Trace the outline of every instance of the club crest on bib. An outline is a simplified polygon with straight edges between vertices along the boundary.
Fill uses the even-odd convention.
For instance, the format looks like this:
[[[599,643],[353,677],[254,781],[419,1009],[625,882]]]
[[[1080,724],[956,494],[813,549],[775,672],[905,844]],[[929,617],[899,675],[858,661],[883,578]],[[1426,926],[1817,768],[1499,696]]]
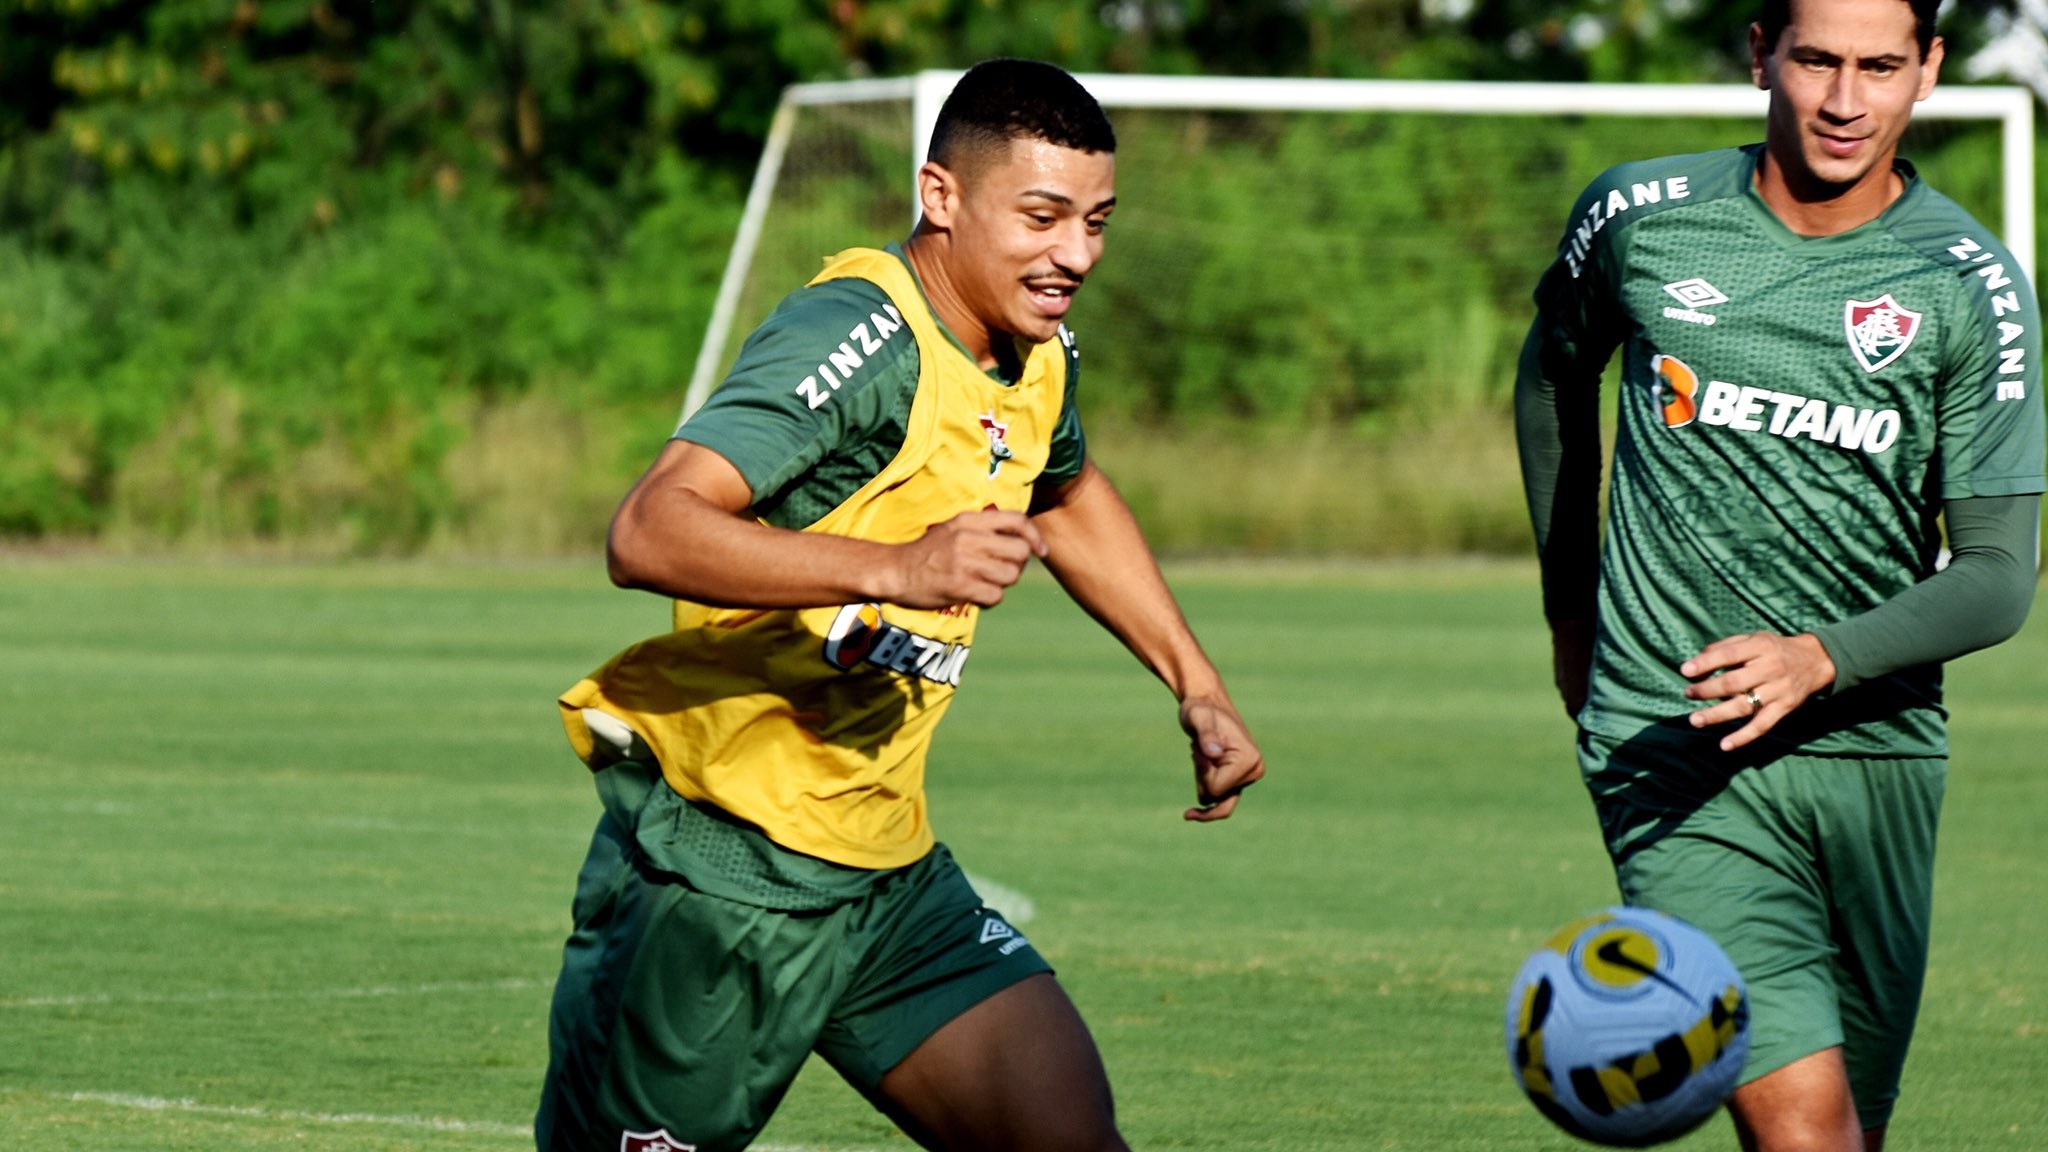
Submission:
[[[695,1152],[695,1146],[678,1142],[663,1128],[650,1133],[625,1132],[621,1135],[620,1152]]]
[[[1923,314],[1903,308],[1889,292],[1874,301],[1847,300],[1845,311],[1845,328],[1851,350],[1867,373],[1876,373],[1897,360],[1910,346],[1920,328]]]
[[[990,448],[989,478],[993,479],[998,473],[1003,462],[1013,458],[1014,452],[1007,443],[1006,438],[1010,423],[996,419],[993,412],[980,414],[978,418],[980,425],[988,437]]]

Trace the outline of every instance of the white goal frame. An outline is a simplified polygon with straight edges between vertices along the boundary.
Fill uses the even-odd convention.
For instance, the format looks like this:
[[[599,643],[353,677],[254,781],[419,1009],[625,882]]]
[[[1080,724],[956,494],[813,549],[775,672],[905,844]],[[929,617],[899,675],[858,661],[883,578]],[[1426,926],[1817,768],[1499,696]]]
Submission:
[[[1218,111],[1395,112],[1483,115],[1614,115],[1763,119],[1768,94],[1747,85],[1612,84],[1353,80],[1102,74],[1080,74],[1076,77],[1106,109],[1205,109]],[[900,78],[798,84],[786,89],[772,121],[685,398],[682,415],[685,419],[701,405],[712,388],[800,107],[811,105],[910,100],[914,130],[912,174],[923,159],[941,106],[963,71],[931,70]],[[2021,86],[1941,86],[1915,110],[1916,119],[1999,121],[2002,133],[2002,240],[2032,280],[2035,264],[2033,95]]]

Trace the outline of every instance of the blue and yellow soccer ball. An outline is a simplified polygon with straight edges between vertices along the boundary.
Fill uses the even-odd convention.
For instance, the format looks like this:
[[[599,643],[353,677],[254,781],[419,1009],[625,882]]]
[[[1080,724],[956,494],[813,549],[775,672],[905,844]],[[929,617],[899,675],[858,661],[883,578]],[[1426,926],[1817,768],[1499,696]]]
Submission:
[[[1506,1014],[1505,1044],[1516,1081],[1541,1113],[1574,1136],[1609,1145],[1639,1147],[1674,1139],[1701,1124],[1733,1091],[1750,1046],[1745,985],[1734,966],[1713,939],[1682,921],[1648,909],[1617,907],[1564,926],[1524,962],[1511,987]]]

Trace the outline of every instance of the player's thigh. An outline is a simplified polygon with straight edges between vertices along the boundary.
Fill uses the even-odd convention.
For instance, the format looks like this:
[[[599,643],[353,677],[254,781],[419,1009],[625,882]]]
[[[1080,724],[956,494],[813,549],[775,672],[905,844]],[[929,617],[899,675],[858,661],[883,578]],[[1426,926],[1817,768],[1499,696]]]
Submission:
[[[1729,1104],[1744,1152],[1807,1152],[1817,1149],[1856,1149],[1862,1134],[1847,1081],[1841,1048],[1830,1048],[1809,1055],[1738,1087]]]
[[[809,1053],[837,991],[833,970],[845,917],[835,914],[796,916],[717,899],[643,868],[631,847],[601,831],[579,885],[576,920],[555,994],[550,1029],[551,1059],[537,1124],[538,1144],[546,1152],[614,1151],[622,1147],[661,1147],[660,1137],[707,1152],[744,1148],[765,1124]]]
[[[1117,1152],[1126,1148],[1116,1130],[1110,1087],[1097,1050],[1075,1007],[1051,974],[1041,973],[1009,986],[948,1022],[883,1077],[878,1092],[885,1109],[927,1148],[959,1152]]]
[[[1822,828],[1821,845],[1833,895],[1840,949],[1836,961],[1847,1072],[1863,1127],[1876,1128],[1888,1123],[1918,1013],[1929,947],[1936,835],[1947,772],[1945,760],[1901,760],[1846,762],[1829,775],[1839,793]]]
[[[943,845],[924,860],[890,879],[865,903],[856,932],[863,946],[856,972],[817,1048],[847,1080],[927,1146],[963,1148],[1102,1147],[1114,1138],[1109,1092],[1099,1057],[1077,1013],[1030,942],[994,910],[984,907]]]
[[[1693,924],[1719,943],[1743,977],[1750,1003],[1751,1047],[1742,1076],[1746,1083],[1842,1042],[1826,880],[1802,836],[1787,834],[1777,815],[1752,812],[1749,799],[1724,793],[1672,832],[1616,862],[1617,879],[1626,903],[1657,909]]]

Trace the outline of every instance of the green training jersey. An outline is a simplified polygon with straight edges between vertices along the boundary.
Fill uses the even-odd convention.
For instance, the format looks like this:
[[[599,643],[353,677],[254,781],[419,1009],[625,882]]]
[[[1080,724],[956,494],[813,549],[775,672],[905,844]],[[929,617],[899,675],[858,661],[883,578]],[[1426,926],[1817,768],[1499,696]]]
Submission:
[[[803,529],[841,504],[893,461],[905,442],[921,365],[918,346],[883,290],[865,278],[841,278],[811,285],[791,293],[747,340],[729,374],[701,408],[675,432],[675,437],[713,448],[735,465],[752,490],[755,516],[776,527]],[[1065,397],[1042,483],[1060,484],[1080,474],[1085,457],[1085,440],[1075,400],[1079,379],[1079,355],[1073,335],[1062,326],[1060,334],[1067,360]],[[988,374],[1003,383],[1013,383],[1024,359],[1023,352]],[[884,249],[910,267],[900,244]]]
[[[1601,557],[1593,683],[1580,725],[1598,736],[1710,749],[1723,731],[1693,732],[1679,664],[1716,639],[1757,629],[1793,635],[1873,609],[1937,570],[1941,501],[2039,493],[2045,488],[2038,309],[2021,267],[1986,228],[1899,163],[1904,192],[1878,219],[1839,236],[1800,237],[1774,216],[1755,187],[1761,145],[1622,165],[1597,178],[1577,203],[1555,262],[1537,289],[1539,315],[1529,351],[1554,389],[1596,393],[1602,368],[1618,346],[1623,357],[1607,534]],[[1806,703],[1772,730],[1764,750],[1867,757],[1927,757],[1947,754],[1939,665],[1910,668]]]

